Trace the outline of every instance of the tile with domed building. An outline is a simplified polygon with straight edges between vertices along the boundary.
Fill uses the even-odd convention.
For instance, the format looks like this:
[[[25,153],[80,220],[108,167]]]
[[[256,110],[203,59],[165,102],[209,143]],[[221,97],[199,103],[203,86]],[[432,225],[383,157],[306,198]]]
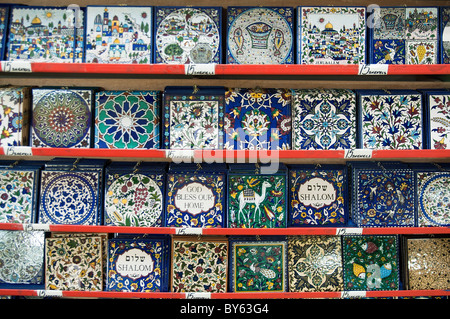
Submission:
[[[86,9],[86,63],[133,64],[147,64],[152,63],[152,7],[138,6],[87,6]]]
[[[366,60],[366,7],[298,7],[298,11],[297,28],[298,26],[297,60],[299,64],[364,64]]]
[[[83,55],[83,48],[79,44],[83,42],[83,36],[78,31],[82,29],[83,19],[83,11],[75,8],[65,7],[32,7],[12,6],[9,26],[10,30],[6,55],[6,59],[10,61],[23,60],[35,62],[53,62],[66,63],[81,62]]]

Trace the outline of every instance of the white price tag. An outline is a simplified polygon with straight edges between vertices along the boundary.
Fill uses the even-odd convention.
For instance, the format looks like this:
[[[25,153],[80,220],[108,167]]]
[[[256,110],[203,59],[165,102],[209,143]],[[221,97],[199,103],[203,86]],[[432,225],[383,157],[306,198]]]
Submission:
[[[215,64],[186,64],[185,67],[185,75],[215,75]]]
[[[366,291],[342,291],[341,294],[341,298],[365,298],[366,296]]]
[[[195,152],[194,150],[166,150],[166,158],[172,159],[171,160],[176,163],[180,163],[183,162],[188,163],[192,162]]]
[[[37,290],[37,296],[42,297],[63,297],[63,291],[59,290]]]
[[[190,292],[185,294],[185,299],[211,299],[211,293],[205,292]]]
[[[4,154],[8,156],[32,156],[32,148],[27,146],[5,146],[4,149]]]
[[[26,231],[40,231],[49,232],[50,230],[50,225],[48,224],[23,224],[23,230]]]
[[[202,235],[203,231],[203,229],[201,228],[181,227],[175,229],[175,234],[178,235]]]
[[[346,149],[345,151],[344,158],[349,159],[370,159],[372,158],[373,150],[369,149]]]
[[[31,73],[32,71],[31,62],[27,61],[1,61],[1,66],[2,72],[14,72],[27,73]]]
[[[337,228],[336,231],[336,235],[362,235],[363,231],[363,229],[361,228],[352,228],[348,227],[350,228]]]
[[[360,64],[359,67],[358,75],[388,75],[388,69],[389,65],[387,64]]]

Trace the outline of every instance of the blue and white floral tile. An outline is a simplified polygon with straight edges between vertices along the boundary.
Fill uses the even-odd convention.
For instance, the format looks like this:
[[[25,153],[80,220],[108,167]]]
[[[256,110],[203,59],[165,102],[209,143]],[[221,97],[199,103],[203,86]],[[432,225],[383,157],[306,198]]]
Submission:
[[[26,87],[7,87],[3,88],[0,88],[0,123],[1,127],[0,138],[0,146],[27,146],[29,138],[29,127],[28,125],[30,114],[31,101],[30,96],[30,89]]]

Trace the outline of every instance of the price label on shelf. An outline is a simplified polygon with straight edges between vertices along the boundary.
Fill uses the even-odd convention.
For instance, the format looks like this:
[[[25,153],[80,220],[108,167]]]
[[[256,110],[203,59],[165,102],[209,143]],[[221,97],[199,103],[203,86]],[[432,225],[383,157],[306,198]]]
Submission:
[[[363,229],[361,228],[354,228],[348,227],[350,228],[337,228],[336,231],[336,235],[362,235],[363,231]]]
[[[346,149],[345,151],[344,158],[347,159],[370,159],[372,158],[373,150],[369,149]]]
[[[37,290],[37,296],[40,297],[63,297],[63,291],[59,290]]]
[[[180,227],[175,229],[175,234],[178,235],[202,235],[203,231],[202,232],[202,228],[196,228],[184,227]]]
[[[341,294],[341,298],[365,298],[366,296],[366,291],[342,291]]]
[[[184,162],[185,163],[191,163],[193,159],[195,154],[195,150],[166,150],[166,158],[171,159],[173,162],[178,163]]]
[[[27,61],[1,61],[1,68],[2,72],[10,72],[27,73],[31,73],[32,71],[31,62]]]
[[[185,75],[215,75],[215,64],[186,64],[185,67]]]
[[[31,147],[23,146],[5,146],[4,149],[4,155],[11,156],[31,156],[33,155]]]
[[[23,230],[26,231],[40,231],[49,232],[50,230],[50,225],[48,224],[23,224]]]
[[[359,65],[359,68],[358,75],[388,75],[388,69],[389,65],[387,64],[361,64],[363,65]]]
[[[211,293],[205,292],[190,292],[185,294],[185,299],[211,299]]]

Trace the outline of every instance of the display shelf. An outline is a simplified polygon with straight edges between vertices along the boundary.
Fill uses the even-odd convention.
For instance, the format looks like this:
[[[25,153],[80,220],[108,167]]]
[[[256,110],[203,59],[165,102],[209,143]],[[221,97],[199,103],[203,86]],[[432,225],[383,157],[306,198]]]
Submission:
[[[159,299],[291,299],[324,298],[351,298],[404,297],[437,296],[450,296],[450,291],[446,290],[407,290],[385,291],[348,291],[326,292],[303,292],[245,293],[246,292],[234,293],[230,292],[226,293],[185,293],[163,292],[123,292],[93,291],[69,291],[47,290],[13,289],[0,289],[0,295],[16,296],[37,297],[89,298],[136,298]]]
[[[291,75],[445,75],[450,73],[450,64],[420,65],[373,65],[369,64],[363,65],[305,65],[295,64],[273,65],[267,64],[263,65],[223,64],[192,65],[178,64],[148,64],[144,65],[128,64],[103,64],[81,63],[44,63],[24,61],[1,61],[1,73],[44,73],[81,74],[116,74],[139,75],[258,75],[281,75],[286,76]]]
[[[399,234],[403,235],[410,234],[450,234],[450,227],[380,227],[368,228],[346,227],[301,227],[279,228],[189,228],[167,227],[144,227],[122,226],[68,225],[43,224],[0,223],[0,230],[25,231],[34,230],[52,232],[71,232],[94,233],[123,233],[146,234],[188,235],[209,235],[213,236],[220,235],[320,235],[354,235]]]

